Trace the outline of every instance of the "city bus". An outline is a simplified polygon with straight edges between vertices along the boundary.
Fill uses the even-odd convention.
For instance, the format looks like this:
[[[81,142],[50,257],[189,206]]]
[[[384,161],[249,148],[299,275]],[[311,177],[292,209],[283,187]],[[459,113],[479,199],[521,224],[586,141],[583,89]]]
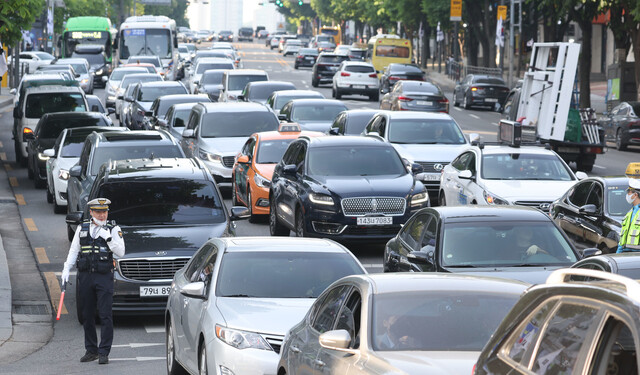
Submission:
[[[99,17],[87,16],[85,17],[72,17],[67,20],[62,35],[62,41],[60,51],[62,58],[71,58],[77,44],[86,44],[99,45],[103,45],[107,63],[112,63],[112,46],[113,38],[111,21],[105,17]]]
[[[324,34],[325,35],[329,35],[333,36],[335,44],[340,46],[341,42],[341,28],[338,24],[338,26],[321,26],[318,35]]]
[[[367,45],[367,60],[373,64],[377,72],[381,73],[389,64],[393,63],[412,64],[412,47],[410,41],[406,39],[403,39],[396,35],[382,34],[370,38]]]
[[[164,75],[166,80],[174,80],[177,78],[178,52],[178,48],[176,24],[174,20],[164,16],[145,16],[128,17],[121,25],[116,38],[118,64],[126,63],[129,57],[142,55],[157,56],[160,58]]]

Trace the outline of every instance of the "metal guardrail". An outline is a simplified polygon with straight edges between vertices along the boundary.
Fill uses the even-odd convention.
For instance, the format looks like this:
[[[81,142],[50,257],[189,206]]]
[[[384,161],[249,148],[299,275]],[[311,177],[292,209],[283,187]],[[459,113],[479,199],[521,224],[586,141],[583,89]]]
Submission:
[[[477,66],[473,66],[465,65],[459,62],[452,61],[448,61],[446,67],[446,72],[449,78],[457,82],[462,80],[466,75],[471,74],[477,74],[501,77],[502,79],[503,73],[500,68],[490,68]]]
[[[16,65],[12,62],[13,63],[8,64],[8,72],[9,86],[12,88],[16,88],[24,75],[30,73],[29,70],[29,63],[20,63],[18,67],[19,71],[18,72],[19,77],[17,82],[14,82]]]

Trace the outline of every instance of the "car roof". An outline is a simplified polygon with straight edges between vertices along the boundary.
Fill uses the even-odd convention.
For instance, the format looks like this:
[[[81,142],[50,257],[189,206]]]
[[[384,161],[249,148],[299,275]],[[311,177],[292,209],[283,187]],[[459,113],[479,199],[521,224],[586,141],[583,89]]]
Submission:
[[[196,64],[209,63],[233,63],[230,59],[226,58],[218,57],[202,57],[198,59],[198,63]]]
[[[76,86],[49,85],[44,86],[30,87],[26,89],[26,93],[58,93],[62,92],[77,93],[84,93],[80,87]]]
[[[515,280],[494,277],[467,275],[456,273],[403,273],[383,274],[374,274],[352,275],[341,279],[343,281],[353,281],[357,283],[365,283],[371,285],[373,294],[386,294],[391,293],[431,291],[435,292],[446,291],[456,292],[457,291],[468,291],[476,293],[496,292],[498,293],[519,295],[528,288],[530,284]]]
[[[267,81],[255,81],[247,83],[252,87],[259,86],[257,87],[264,86],[268,86],[266,87],[273,86],[285,86],[283,85],[290,86],[295,86],[292,82],[286,81],[274,81],[271,80]]]
[[[59,112],[47,113],[42,116],[48,119],[71,118],[107,118],[104,114],[97,112],[80,112],[71,111],[67,112]]]
[[[555,155],[555,153],[551,150],[541,146],[534,146],[536,145],[528,146],[513,147],[506,145],[484,145],[482,152],[485,155],[493,155],[516,154],[526,154],[549,155]],[[479,149],[478,146],[472,146],[469,148],[473,149],[474,148]]]
[[[176,110],[190,109],[197,104],[199,103],[197,102],[194,102],[190,103],[180,103],[171,105],[170,108],[173,107],[175,111]]]
[[[196,100],[203,99],[209,100],[207,95],[203,94],[173,94],[169,95],[164,95],[157,98],[156,100],[160,101],[160,102],[176,100],[185,100],[192,99]]]
[[[251,102],[213,102],[209,103],[206,102],[202,103],[197,103],[205,108],[205,113],[224,112],[244,112],[248,111],[257,112],[266,112],[271,113],[271,111],[265,106],[259,103]]]
[[[391,120],[396,119],[434,119],[432,120],[441,119],[453,119],[449,114],[443,113],[422,112],[416,111],[380,111],[388,116]]]
[[[128,61],[130,59],[159,59],[159,57],[155,55],[133,55],[128,57]]]
[[[149,67],[155,67],[153,64],[149,63],[144,63],[140,62],[142,63],[131,63],[123,64],[118,67],[114,69],[129,68]]]
[[[347,110],[342,112],[340,112],[345,114],[349,117],[354,116],[371,116],[371,117],[380,112],[380,110],[374,109],[350,109],[352,110]]]
[[[61,74],[59,73],[48,73],[44,74],[25,74],[22,78],[22,82],[32,81],[36,80],[40,80],[44,81],[49,80],[65,80]]]
[[[155,73],[150,73],[146,72],[148,73],[138,73],[126,74],[125,77],[128,78],[137,78],[156,77],[161,77],[159,74]]]
[[[63,65],[67,63],[88,63],[88,61],[86,59],[82,58],[62,58],[57,60],[56,59],[55,65]]]
[[[150,82],[140,82],[141,87],[184,87],[182,83],[178,81],[154,81]]]
[[[316,91],[310,90],[279,90],[274,92],[275,95],[303,95],[316,96],[320,96],[324,97],[322,94]]]
[[[264,70],[254,69],[237,69],[233,70],[229,70],[225,73],[228,75],[267,75],[267,74]]]
[[[344,65],[351,65],[362,66],[373,67],[373,65],[372,64],[367,62],[359,61],[346,60],[345,62],[344,60]]]
[[[318,147],[349,146],[368,146],[389,147],[393,147],[392,145],[386,142],[381,141],[381,139],[377,137],[359,136],[348,136],[332,137],[326,136],[328,137],[321,137],[311,138],[310,141],[309,147]]]
[[[108,176],[109,181],[114,180],[119,181],[134,178],[144,177],[155,180],[166,179],[208,180],[204,167],[197,161],[193,158],[145,158],[143,159],[136,159],[118,160],[112,161],[109,167]]]
[[[299,254],[303,248],[305,253],[313,252],[318,253],[348,253],[348,249],[337,243],[326,239],[314,238],[276,237],[226,237],[218,239],[226,244],[225,252],[289,252]]]
[[[334,99],[328,99],[314,98],[304,99],[292,99],[293,106],[310,105],[317,105],[338,106],[346,106],[342,101]]]
[[[170,145],[174,145],[176,144],[175,140],[164,131],[150,130],[145,130],[141,131],[115,132],[107,132],[96,134],[100,147],[121,147],[123,142],[129,142],[139,144],[143,143],[157,145],[161,144]]]
[[[90,134],[95,130],[110,131],[110,132],[115,131],[129,131],[129,129],[124,127],[104,126],[86,126],[88,127],[66,128],[62,130],[66,132],[67,136],[79,135],[76,133],[79,133],[86,136]]]
[[[499,222],[522,221],[532,221],[551,222],[551,218],[546,213],[531,207],[513,205],[497,206],[488,206],[466,205],[464,206],[442,206],[423,209],[425,212],[431,210],[436,211],[440,217],[445,223],[468,222],[485,222],[490,221]]]

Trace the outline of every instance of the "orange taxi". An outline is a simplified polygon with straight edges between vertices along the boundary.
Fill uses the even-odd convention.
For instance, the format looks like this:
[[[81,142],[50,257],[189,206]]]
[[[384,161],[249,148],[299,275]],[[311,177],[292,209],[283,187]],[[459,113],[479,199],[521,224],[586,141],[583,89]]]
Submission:
[[[254,133],[245,144],[240,152],[236,157],[232,172],[232,199],[233,205],[245,205],[251,214],[250,220],[255,220],[258,215],[268,215],[270,210],[269,197],[269,191],[271,180],[276,164],[280,161],[288,146],[291,142],[301,136],[313,137],[324,136],[322,132],[308,131],[302,131],[297,123],[282,123],[277,131]]]

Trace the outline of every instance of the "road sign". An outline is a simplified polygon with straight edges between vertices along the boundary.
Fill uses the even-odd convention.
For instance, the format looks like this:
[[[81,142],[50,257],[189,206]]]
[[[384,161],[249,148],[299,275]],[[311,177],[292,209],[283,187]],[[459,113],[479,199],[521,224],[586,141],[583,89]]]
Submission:
[[[462,19],[461,14],[462,16],[462,0],[451,0],[450,13],[450,20],[453,21],[461,21]]]
[[[507,6],[505,5],[501,5],[497,7],[497,19],[502,19],[503,21],[506,20],[507,14]]]

